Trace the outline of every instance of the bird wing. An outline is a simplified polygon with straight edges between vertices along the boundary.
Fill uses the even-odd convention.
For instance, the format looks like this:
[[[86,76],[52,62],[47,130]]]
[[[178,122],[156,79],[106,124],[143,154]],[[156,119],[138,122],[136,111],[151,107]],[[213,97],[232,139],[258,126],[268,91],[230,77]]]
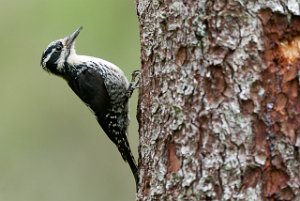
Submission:
[[[114,122],[117,122],[117,115],[113,113],[110,102],[110,97],[107,91],[104,80],[102,76],[99,72],[92,68],[87,68],[78,75],[76,79],[71,79],[68,83],[72,89],[89,108],[93,111],[97,118],[97,120],[101,127],[110,139],[116,144],[117,142],[115,136],[111,134],[112,127],[115,126]],[[116,129],[118,134],[122,129],[117,127]]]
[[[98,118],[98,115],[105,115],[107,112],[107,110],[110,106],[110,98],[107,91],[102,75],[95,70],[91,68],[86,68],[88,69],[83,70],[77,77],[76,79],[71,79],[68,83],[69,85],[72,89],[80,98],[80,99],[90,107],[96,115]]]
[[[105,83],[105,82],[102,76],[99,72],[92,68],[87,68],[78,75],[76,79],[71,79],[67,82],[72,89],[80,98],[84,102],[93,110],[97,118],[98,122],[111,141],[116,145],[124,160],[128,162],[137,182],[138,180],[138,171],[135,160],[131,152],[128,140],[126,135],[126,131],[128,123],[128,113],[121,113],[111,106],[110,102],[110,98],[115,98],[109,96],[106,86],[106,84],[110,84],[111,87],[111,83]],[[127,110],[127,102],[121,110]],[[120,96],[123,94],[117,94]]]

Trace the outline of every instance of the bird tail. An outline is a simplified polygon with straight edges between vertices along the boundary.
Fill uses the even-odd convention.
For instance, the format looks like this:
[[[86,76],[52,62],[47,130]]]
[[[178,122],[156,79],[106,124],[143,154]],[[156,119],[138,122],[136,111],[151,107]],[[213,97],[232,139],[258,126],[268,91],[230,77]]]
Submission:
[[[138,186],[139,180],[138,172],[138,168],[135,160],[131,152],[129,150],[129,153],[127,157],[127,161],[134,176],[136,184],[136,186]]]
[[[119,150],[121,154],[123,159],[124,159],[124,161],[128,162],[129,165],[133,175],[135,179],[136,185],[136,187],[138,187],[139,179],[138,172],[138,168],[135,160],[133,155],[132,154],[128,141],[126,139],[126,145],[123,147],[118,147]],[[124,148],[127,150],[122,150],[120,149]]]

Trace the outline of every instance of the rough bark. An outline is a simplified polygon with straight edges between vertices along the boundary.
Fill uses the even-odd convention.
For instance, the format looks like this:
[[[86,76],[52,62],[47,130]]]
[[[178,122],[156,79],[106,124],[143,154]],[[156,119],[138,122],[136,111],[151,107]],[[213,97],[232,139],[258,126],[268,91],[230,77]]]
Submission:
[[[140,25],[142,71],[140,85],[138,114],[140,139],[139,155],[140,183],[137,200],[300,200],[300,98],[299,94],[300,60],[300,0],[279,1],[255,0],[244,1],[240,0],[137,0],[137,9]]]

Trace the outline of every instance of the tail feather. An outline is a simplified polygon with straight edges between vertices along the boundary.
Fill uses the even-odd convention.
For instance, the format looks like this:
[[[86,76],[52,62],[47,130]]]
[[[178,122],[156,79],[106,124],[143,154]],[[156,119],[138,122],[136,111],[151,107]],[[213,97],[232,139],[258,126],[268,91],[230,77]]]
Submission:
[[[112,115],[113,113],[109,114],[111,115],[100,114],[96,114],[98,122],[104,131],[110,139],[117,147],[124,161],[128,162],[129,165],[135,179],[136,185],[137,188],[139,180],[138,173],[138,169],[134,158],[131,152],[131,151],[127,137],[126,133],[127,125],[127,121],[126,123],[122,122],[120,124],[119,118],[120,114],[116,115]],[[123,118],[120,119],[125,119],[125,117]],[[127,114],[126,116],[127,119]]]
[[[136,186],[138,186],[139,180],[138,172],[138,168],[136,164],[135,160],[131,152],[128,154],[131,156],[128,156],[127,161],[134,176],[136,184]]]
[[[126,138],[126,145],[124,146],[118,147],[119,151],[121,154],[124,161],[128,162],[130,168],[133,175],[135,179],[136,185],[136,187],[138,187],[139,179],[138,172],[138,168],[135,160],[133,154],[132,156],[131,150],[128,142]]]

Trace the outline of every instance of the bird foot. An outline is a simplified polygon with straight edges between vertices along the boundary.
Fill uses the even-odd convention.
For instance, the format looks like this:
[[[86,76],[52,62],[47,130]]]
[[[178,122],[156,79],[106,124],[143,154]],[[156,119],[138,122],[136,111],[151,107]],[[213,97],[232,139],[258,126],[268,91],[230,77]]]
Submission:
[[[131,97],[134,90],[139,87],[140,71],[141,70],[134,70],[131,75],[132,76],[131,81],[128,88],[127,93],[127,97],[129,98]],[[138,78],[136,81],[137,76]]]

